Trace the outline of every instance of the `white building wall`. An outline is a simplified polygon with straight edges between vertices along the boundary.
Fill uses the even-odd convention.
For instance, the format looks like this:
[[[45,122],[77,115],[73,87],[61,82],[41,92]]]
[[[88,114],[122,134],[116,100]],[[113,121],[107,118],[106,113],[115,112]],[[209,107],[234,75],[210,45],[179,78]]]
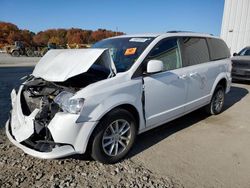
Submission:
[[[250,0],[225,0],[223,19],[222,23],[221,34],[221,38],[224,39],[230,49],[231,53],[238,52],[242,49],[247,46],[250,46]]]

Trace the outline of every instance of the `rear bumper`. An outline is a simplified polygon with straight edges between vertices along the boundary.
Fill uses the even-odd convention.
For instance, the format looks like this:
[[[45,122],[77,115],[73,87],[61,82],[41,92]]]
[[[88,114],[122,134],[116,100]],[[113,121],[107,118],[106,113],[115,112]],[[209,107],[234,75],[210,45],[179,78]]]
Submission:
[[[232,79],[235,80],[248,80],[249,82],[250,78],[250,69],[245,68],[247,69],[233,67],[232,72]]]
[[[235,80],[249,81],[250,81],[250,77],[244,76],[240,75],[242,76],[236,75],[232,75],[232,79]]]

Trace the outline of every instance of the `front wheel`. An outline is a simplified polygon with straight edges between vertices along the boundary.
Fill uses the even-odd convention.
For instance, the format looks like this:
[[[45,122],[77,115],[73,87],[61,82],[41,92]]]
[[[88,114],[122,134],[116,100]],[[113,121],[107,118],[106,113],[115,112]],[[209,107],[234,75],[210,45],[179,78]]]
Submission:
[[[217,115],[217,114],[221,113],[222,110],[224,105],[225,96],[225,92],[224,88],[220,85],[219,84],[216,88],[211,100],[211,102],[206,106],[206,110],[209,114],[213,115]]]
[[[134,143],[136,136],[137,131],[136,126],[137,128],[135,119],[131,113],[126,110],[122,109],[115,109],[107,114],[101,121],[95,131],[94,130],[92,145],[91,156],[96,160],[100,162],[110,164],[115,163],[122,159],[129,151]]]
[[[14,57],[19,57],[20,55],[19,51],[15,50],[10,54]]]

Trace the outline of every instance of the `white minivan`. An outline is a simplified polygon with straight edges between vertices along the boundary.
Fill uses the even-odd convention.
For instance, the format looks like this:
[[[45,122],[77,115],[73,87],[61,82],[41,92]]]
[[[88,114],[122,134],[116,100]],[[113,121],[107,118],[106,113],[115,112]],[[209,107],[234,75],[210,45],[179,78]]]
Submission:
[[[98,42],[88,49],[69,49],[50,50],[37,64],[32,74],[28,76],[17,92],[14,89],[11,93],[12,107],[10,118],[6,124],[6,132],[10,141],[25,152],[36,157],[50,159],[63,157],[74,154],[82,154],[88,151],[94,159],[104,163],[114,163],[122,159],[128,152],[134,143],[136,135],[175,119],[204,106],[210,114],[219,114],[223,108],[225,93],[229,92],[231,83],[231,67],[230,52],[224,41],[211,35],[185,32],[169,32],[161,34],[124,35],[103,40]]]

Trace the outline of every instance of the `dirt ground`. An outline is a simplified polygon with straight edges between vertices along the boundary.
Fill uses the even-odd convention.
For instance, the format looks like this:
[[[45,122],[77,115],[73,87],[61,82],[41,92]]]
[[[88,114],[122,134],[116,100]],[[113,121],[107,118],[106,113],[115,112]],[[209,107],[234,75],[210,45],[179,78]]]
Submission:
[[[4,133],[4,128],[0,129],[0,184],[4,187],[66,187],[68,186],[75,187],[185,187],[189,188],[200,187],[250,188],[250,130],[250,83],[234,83],[229,94],[226,96],[225,107],[222,114],[215,116],[208,116],[201,109],[176,120],[138,136],[136,143],[129,155],[124,161],[115,165],[102,165],[87,158],[74,157],[61,160],[41,160],[28,156],[9,142]],[[10,107],[9,102],[9,93],[11,89],[20,83],[19,78],[26,74],[30,73],[32,68],[0,68],[0,127],[3,126],[7,118]]]
[[[180,180],[183,185],[188,188],[199,187],[213,187],[236,188],[250,188],[250,94],[250,85],[246,83],[244,84],[233,84],[231,91],[227,96],[224,112],[216,116],[208,116],[201,110],[196,111],[184,117],[162,126],[152,131],[140,136],[134,150],[136,153],[132,158],[132,160],[141,164],[156,173],[167,176],[172,176]]]

